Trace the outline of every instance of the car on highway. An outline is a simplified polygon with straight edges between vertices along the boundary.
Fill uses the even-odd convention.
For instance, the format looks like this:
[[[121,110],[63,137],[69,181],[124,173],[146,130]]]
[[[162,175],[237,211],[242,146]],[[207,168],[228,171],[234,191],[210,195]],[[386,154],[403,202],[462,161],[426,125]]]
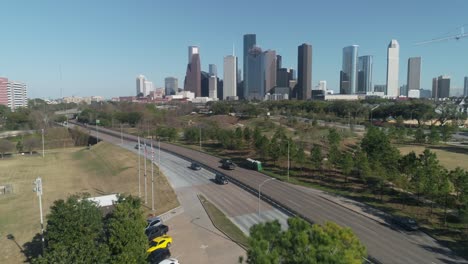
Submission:
[[[158,226],[163,224],[163,222],[161,218],[159,217],[153,217],[148,219],[147,220],[147,225],[145,229],[145,231],[155,226]]]
[[[201,170],[201,166],[200,164],[196,162],[192,162],[190,168],[190,169],[195,170]]]
[[[398,226],[399,226],[408,231],[416,231],[420,228],[419,227],[415,220],[411,218],[407,217],[394,217],[393,219],[393,223]]]
[[[168,248],[171,246],[172,242],[173,241],[171,236],[165,235],[153,239],[150,243],[147,253],[150,253],[158,249]]]
[[[173,258],[168,258],[170,259],[166,259],[159,263],[160,264],[180,264],[180,263],[177,259]]]
[[[138,148],[142,149],[144,147],[143,144],[138,145],[137,143],[134,148],[136,149],[140,149]]]
[[[215,178],[215,182],[219,184],[223,184],[222,185],[228,184],[228,180],[227,177],[219,173],[216,173]]]
[[[224,160],[221,167],[224,169],[229,170],[233,170],[235,169],[235,165],[231,160],[227,159],[228,160]]]
[[[171,256],[170,250],[167,248],[160,248],[162,249],[158,249],[150,253],[150,254],[147,259],[150,264],[158,264],[160,263],[166,259],[170,258]]]
[[[153,226],[145,230],[145,233],[148,238],[148,240],[153,240],[154,238],[166,235],[169,230],[169,227],[163,224],[157,226]]]

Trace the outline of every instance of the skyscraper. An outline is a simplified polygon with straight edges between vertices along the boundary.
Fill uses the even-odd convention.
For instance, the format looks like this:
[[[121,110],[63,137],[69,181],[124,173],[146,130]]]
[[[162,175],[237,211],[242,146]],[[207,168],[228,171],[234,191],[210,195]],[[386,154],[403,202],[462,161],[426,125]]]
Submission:
[[[276,83],[278,87],[287,87],[289,86],[290,74],[289,70],[286,68],[281,68],[277,69],[277,83]]]
[[[450,95],[450,77],[446,75],[442,75],[437,78],[433,78],[432,92],[432,96],[436,101],[442,98],[448,98]]]
[[[244,89],[244,97],[248,98],[248,95],[245,91],[249,91],[249,76],[248,76],[250,72],[249,69],[249,60],[248,58],[250,50],[255,47],[256,43],[256,35],[254,34],[245,34],[243,40],[243,73]]]
[[[217,83],[218,81],[216,76],[212,75],[210,75],[209,80],[209,97],[212,98],[217,98]]]
[[[184,90],[189,91],[194,93],[196,97],[201,97],[201,70],[200,61],[199,48],[195,46],[189,46],[189,61],[184,82]]]
[[[263,58],[263,53],[261,47],[254,47],[249,50],[247,58],[247,65],[248,74],[246,75],[247,79],[244,82],[244,96],[247,100],[251,100],[255,99],[259,100],[263,100],[265,93],[265,89],[264,76],[262,73],[264,66],[262,65],[264,61]]]
[[[11,111],[15,111],[17,109],[21,107],[27,107],[28,100],[27,95],[27,89],[26,84],[9,80],[6,78],[0,78],[0,104],[4,105],[10,108]]]
[[[224,71],[223,76],[223,100],[225,100],[229,97],[232,97],[237,96],[237,74],[236,69],[237,59],[236,57],[232,55],[227,55],[229,56],[224,57],[224,61],[223,68]]]
[[[174,77],[169,77],[165,78],[165,94],[168,95],[175,95],[178,90],[178,79]]]
[[[146,96],[144,95],[145,83],[146,79],[144,75],[138,75],[136,79],[136,95],[139,96]]]
[[[408,59],[407,80],[407,86],[408,94],[410,90],[420,90],[420,84],[421,64],[421,57],[412,57]]]
[[[366,56],[360,56],[358,60],[358,80],[357,93],[365,94],[367,92],[371,92],[372,90],[372,79],[373,61],[373,57],[368,55]]]
[[[271,93],[273,88],[276,86],[277,63],[277,60],[276,51],[272,50],[268,50],[263,53],[263,58],[264,62],[262,64],[263,68],[262,70],[262,74],[264,77],[265,89],[265,93]]]
[[[358,62],[358,51],[359,45],[354,45],[343,48],[342,69],[340,73],[340,94],[355,94],[357,91],[356,86],[357,88]]]
[[[387,76],[386,80],[387,87],[387,91],[386,95],[391,98],[396,98],[399,94],[399,44],[396,40],[392,40],[388,46],[387,55]]]
[[[438,100],[438,80],[437,78],[433,78],[432,81],[432,98],[435,98],[433,99]]]
[[[467,76],[465,77],[464,78],[464,94],[463,94],[466,98],[468,95],[468,76]]]
[[[276,60],[277,64],[276,65],[277,69],[278,69],[282,68],[282,56],[280,55],[275,56],[277,57]]]
[[[209,72],[210,76],[216,76],[217,78],[217,66],[214,64],[209,64]]]
[[[311,98],[312,74],[312,45],[304,43],[298,47],[298,70],[297,87],[296,92],[297,90],[297,100],[306,100]]]

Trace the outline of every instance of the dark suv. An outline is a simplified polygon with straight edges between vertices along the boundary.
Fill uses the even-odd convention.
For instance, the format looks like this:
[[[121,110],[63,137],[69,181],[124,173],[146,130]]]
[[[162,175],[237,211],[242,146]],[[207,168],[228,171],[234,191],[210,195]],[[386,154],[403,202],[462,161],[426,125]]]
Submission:
[[[222,163],[222,166],[220,166],[224,169],[229,170],[233,170],[235,169],[235,165],[231,160],[227,159],[226,161],[225,159]]]
[[[151,253],[148,257],[148,259],[149,263],[153,264],[157,264],[166,259],[172,256],[168,248],[160,248],[162,249],[158,249],[152,252]]]
[[[215,178],[216,183],[224,185],[224,184],[228,184],[228,180],[226,176],[222,175],[223,174],[216,173]]]
[[[394,217],[393,219],[393,223],[408,231],[417,231],[419,228],[418,223],[417,225],[416,221],[411,218],[407,217]]]
[[[195,170],[201,170],[201,165],[199,163],[193,162],[192,161],[190,168],[190,169]]]
[[[159,226],[154,226],[149,228],[145,230],[145,231],[146,236],[147,234],[148,240],[153,240],[154,238],[162,236],[166,234],[169,230],[168,226],[164,225],[157,225]]]

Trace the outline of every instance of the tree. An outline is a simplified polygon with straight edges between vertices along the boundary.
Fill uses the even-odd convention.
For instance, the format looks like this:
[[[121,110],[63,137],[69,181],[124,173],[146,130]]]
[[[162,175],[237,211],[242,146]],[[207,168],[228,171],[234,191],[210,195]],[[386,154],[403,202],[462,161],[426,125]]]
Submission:
[[[426,143],[426,136],[422,128],[418,128],[415,132],[414,134],[414,138],[416,143],[422,144]]]
[[[348,180],[349,175],[350,176],[352,171],[354,167],[354,164],[352,155],[348,152],[347,152],[343,154],[343,155],[341,163],[341,168],[343,173],[345,177],[345,182],[349,181]]]
[[[314,145],[312,149],[311,148],[310,156],[312,163],[313,167],[316,169],[317,169],[321,170],[322,166],[323,158],[321,148],[319,145],[315,144]]]
[[[146,236],[142,230],[144,230],[146,224],[141,207],[141,201],[139,198],[131,196],[120,196],[118,201],[112,213],[107,221],[108,244],[111,257],[110,263],[145,263],[146,252],[148,241]]]
[[[387,171],[390,175],[396,173],[397,168],[397,164],[400,157],[399,151],[391,144],[387,136],[383,131],[378,128],[372,126],[368,128],[368,129],[364,137],[361,142],[361,148],[367,155],[370,160],[379,162]]]
[[[23,153],[23,148],[24,148],[23,144],[21,140],[19,140],[16,145],[16,147],[17,151],[21,153],[22,151]]]
[[[442,140],[445,142],[449,141],[452,137],[452,135],[455,131],[456,130],[455,127],[448,124],[446,124],[442,126],[441,129]]]
[[[330,128],[329,131],[329,133],[327,137],[330,148],[332,146],[338,146],[341,140],[341,136],[340,135],[335,128]]]
[[[427,135],[428,143],[431,144],[435,144],[439,143],[440,139],[440,134],[437,128],[433,126],[432,126],[430,130],[430,132],[428,136]]]
[[[337,146],[331,146],[331,147],[328,154],[328,159],[332,165],[337,166],[339,163],[341,155],[341,153]]]
[[[300,264],[325,263],[336,263],[340,264],[349,263],[362,263],[364,257],[366,257],[366,250],[355,234],[349,228],[345,228],[331,222],[327,222],[323,225],[316,224],[312,225],[299,218],[296,217],[288,219],[288,230],[281,232],[281,227],[278,221],[263,223],[255,225],[250,229],[249,246],[247,253],[247,263],[256,263],[264,264],[277,263]]]
[[[245,127],[243,132],[244,138],[244,140],[248,143],[249,143],[252,137],[252,132],[249,127]]]
[[[40,142],[39,139],[35,138],[36,137],[32,137],[24,140],[24,149],[25,149],[32,154],[32,152],[40,146]]]
[[[12,143],[8,140],[4,139],[0,139],[0,151],[2,159],[3,159],[4,155],[5,154],[10,151],[12,151],[14,147],[13,143]]]
[[[355,158],[355,164],[358,175],[363,179],[367,179],[371,174],[371,170],[368,159],[366,153],[361,150],[360,150],[356,153]]]

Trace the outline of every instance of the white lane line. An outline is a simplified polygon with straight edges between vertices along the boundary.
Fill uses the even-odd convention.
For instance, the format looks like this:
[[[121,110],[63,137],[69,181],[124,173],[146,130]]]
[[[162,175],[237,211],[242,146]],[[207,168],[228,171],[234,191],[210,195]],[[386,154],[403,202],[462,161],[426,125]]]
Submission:
[[[301,207],[303,207],[301,205],[289,199],[288,200],[289,202],[294,204],[295,205],[300,208]]]

